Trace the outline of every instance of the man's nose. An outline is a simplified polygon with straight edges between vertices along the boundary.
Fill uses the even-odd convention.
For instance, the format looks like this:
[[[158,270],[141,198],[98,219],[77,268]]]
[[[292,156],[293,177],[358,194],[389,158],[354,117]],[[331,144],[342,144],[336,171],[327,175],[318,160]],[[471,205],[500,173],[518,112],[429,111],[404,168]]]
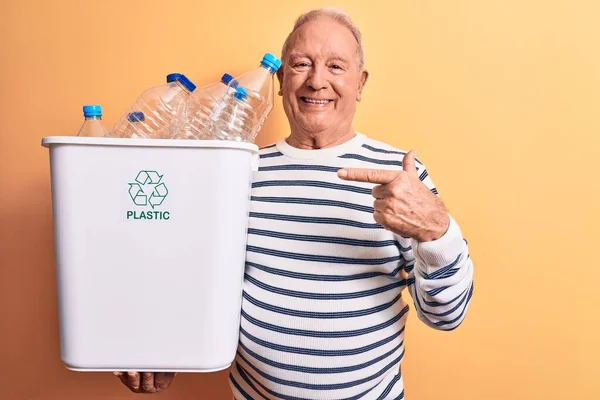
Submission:
[[[315,65],[311,68],[306,84],[314,90],[318,90],[326,88],[327,85],[326,72],[324,67],[319,65]]]

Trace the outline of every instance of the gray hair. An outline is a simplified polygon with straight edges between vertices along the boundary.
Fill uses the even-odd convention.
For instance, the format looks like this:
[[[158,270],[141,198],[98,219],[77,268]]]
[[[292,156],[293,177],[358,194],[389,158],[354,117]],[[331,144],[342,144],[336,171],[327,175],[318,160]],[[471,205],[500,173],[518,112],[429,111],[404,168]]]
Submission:
[[[283,45],[282,52],[282,61],[285,61],[289,51],[289,46],[290,40],[295,31],[303,25],[320,17],[328,17],[332,19],[350,30],[357,42],[357,61],[358,69],[361,70],[364,65],[365,59],[361,32],[351,19],[349,15],[342,9],[331,7],[324,8],[316,9],[303,14],[297,19],[293,28],[287,37]]]

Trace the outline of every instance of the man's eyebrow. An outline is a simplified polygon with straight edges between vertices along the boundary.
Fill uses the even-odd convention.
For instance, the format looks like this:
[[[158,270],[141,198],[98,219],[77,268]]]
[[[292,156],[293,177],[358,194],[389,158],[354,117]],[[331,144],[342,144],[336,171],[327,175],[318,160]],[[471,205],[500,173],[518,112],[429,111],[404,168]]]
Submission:
[[[331,61],[340,61],[344,63],[348,63],[348,59],[338,54],[333,53],[327,55],[327,59]],[[289,57],[292,58],[310,58],[308,54],[304,52],[295,50],[289,53]]]
[[[334,54],[332,54],[328,56],[328,60],[333,61],[340,61],[344,63],[348,63],[348,59],[347,58],[340,55]]]

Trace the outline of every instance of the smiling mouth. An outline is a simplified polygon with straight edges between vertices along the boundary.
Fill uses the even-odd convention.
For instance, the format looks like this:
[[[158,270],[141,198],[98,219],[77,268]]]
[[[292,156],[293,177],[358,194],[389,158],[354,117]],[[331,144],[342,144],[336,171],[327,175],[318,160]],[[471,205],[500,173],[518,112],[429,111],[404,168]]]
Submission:
[[[300,98],[303,102],[308,104],[323,105],[327,104],[333,101],[332,99],[316,99],[302,96]]]

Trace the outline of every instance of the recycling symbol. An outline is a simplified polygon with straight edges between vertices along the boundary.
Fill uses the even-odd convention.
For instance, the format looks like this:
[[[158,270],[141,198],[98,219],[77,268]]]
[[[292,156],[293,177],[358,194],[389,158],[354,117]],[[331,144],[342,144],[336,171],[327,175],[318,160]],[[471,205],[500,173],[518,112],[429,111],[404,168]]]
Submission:
[[[129,183],[129,194],[135,205],[140,206],[146,206],[150,205],[153,208],[162,204],[168,193],[168,190],[166,186],[162,181],[163,175],[160,175],[157,171],[143,170],[138,173],[138,174],[134,182]]]

